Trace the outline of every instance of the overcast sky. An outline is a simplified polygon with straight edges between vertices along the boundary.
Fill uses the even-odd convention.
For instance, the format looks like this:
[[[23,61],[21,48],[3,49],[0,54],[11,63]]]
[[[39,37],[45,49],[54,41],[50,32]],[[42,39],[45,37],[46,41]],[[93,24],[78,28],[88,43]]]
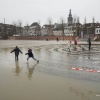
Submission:
[[[47,24],[48,17],[52,19],[52,23],[59,23],[61,17],[65,19],[65,22],[67,22],[68,15],[69,13],[70,8],[72,12],[72,16],[76,16],[80,18],[80,22],[83,23],[86,16],[87,23],[91,23],[94,16],[95,20],[95,22],[100,22],[100,0],[0,0],[0,23],[4,23],[4,17],[5,19],[5,23],[8,24],[12,24],[14,20],[14,22],[18,22],[18,20],[21,20],[24,27],[27,24],[32,24],[34,22],[40,22],[40,25]]]

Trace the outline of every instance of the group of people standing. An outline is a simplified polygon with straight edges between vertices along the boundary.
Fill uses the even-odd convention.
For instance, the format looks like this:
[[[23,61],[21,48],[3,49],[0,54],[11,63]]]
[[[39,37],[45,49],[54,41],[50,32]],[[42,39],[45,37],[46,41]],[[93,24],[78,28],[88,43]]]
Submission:
[[[11,53],[14,52],[15,52],[15,61],[16,61],[20,60],[18,59],[19,53],[22,53],[23,55],[23,53],[18,47],[17,45],[11,52]],[[27,55],[28,55],[27,60],[28,61],[30,57],[32,58],[38,62],[40,61],[36,59],[35,59],[33,53],[32,54],[32,49],[28,49],[28,52],[24,54]]]
[[[76,37],[74,41],[74,51],[76,51],[78,43],[78,37]],[[69,40],[67,44],[67,51],[70,52],[71,52],[71,40]],[[91,39],[89,35],[87,42],[88,42],[88,47],[90,51],[91,48]]]
[[[67,46],[67,51],[70,52],[71,52],[71,51],[72,43],[71,45],[72,41],[70,40],[69,39]],[[76,37],[74,41],[74,51],[76,51],[78,42],[78,37]]]

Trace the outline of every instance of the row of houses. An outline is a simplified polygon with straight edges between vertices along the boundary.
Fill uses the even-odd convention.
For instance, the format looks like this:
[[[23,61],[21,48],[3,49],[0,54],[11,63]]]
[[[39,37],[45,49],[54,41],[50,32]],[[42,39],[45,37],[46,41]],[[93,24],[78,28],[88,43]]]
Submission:
[[[46,24],[42,26],[40,26],[37,22],[33,22],[31,25],[23,26],[25,27],[18,26],[7,24],[0,23],[0,37],[3,37],[8,35],[11,36],[30,36],[28,35],[33,36],[79,36],[84,37],[86,35],[91,35],[91,34],[93,35],[100,34],[100,23],[95,23],[94,21],[94,17],[92,23],[86,23],[82,24],[80,23],[78,17],[76,22],[75,20],[77,19],[73,19],[71,12],[71,11],[70,9],[69,14],[67,19],[67,23],[64,23],[64,20],[61,21],[61,23],[50,24]]]

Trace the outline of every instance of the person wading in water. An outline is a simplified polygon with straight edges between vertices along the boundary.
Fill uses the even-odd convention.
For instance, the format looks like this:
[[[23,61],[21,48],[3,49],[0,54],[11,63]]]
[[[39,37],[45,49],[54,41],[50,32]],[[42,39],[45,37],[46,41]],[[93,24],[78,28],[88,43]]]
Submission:
[[[22,52],[18,47],[17,45],[15,48],[15,49],[12,50],[11,53],[14,52],[15,52],[15,61],[18,61],[19,52],[23,54]]]

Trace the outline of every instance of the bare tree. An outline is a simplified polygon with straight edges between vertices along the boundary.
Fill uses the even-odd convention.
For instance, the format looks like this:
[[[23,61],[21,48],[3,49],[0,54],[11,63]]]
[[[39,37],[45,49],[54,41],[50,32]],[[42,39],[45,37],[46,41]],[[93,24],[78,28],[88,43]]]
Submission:
[[[76,29],[76,35],[79,36],[80,34],[80,21],[78,16],[77,19],[76,24],[77,22]]]
[[[37,21],[40,26],[41,24],[40,20],[39,19],[38,21]]]
[[[38,34],[36,35],[41,36],[41,23],[39,19],[38,22],[39,26],[37,30],[38,32]]]
[[[22,33],[22,21],[20,20],[18,20],[18,23],[19,35],[23,34]]]
[[[77,21],[77,15],[73,15],[73,19],[74,27]]]
[[[26,23],[26,28],[25,28],[27,32],[28,36],[29,34],[28,35],[29,30],[29,25],[30,24]]]
[[[87,22],[86,16],[84,19],[84,24],[88,23]]]
[[[92,27],[91,32],[93,35],[95,32],[95,18],[93,17],[92,22],[92,24],[91,29]]]
[[[77,19],[77,23],[80,23],[80,20],[78,16]]]
[[[60,22],[62,27],[62,31],[63,41],[64,39],[64,27],[65,19],[62,17],[60,17]]]
[[[18,33],[16,32],[16,28],[17,24],[16,21],[14,21],[12,22],[13,28],[13,34],[14,34]]]
[[[85,16],[84,21],[83,32],[85,34],[87,34],[87,31],[86,26],[87,20]]]
[[[80,20],[78,16],[76,15],[74,15],[73,18],[74,19],[73,24],[73,32],[75,36],[79,36],[80,28]]]
[[[53,31],[52,33],[52,19],[50,17],[47,19],[48,23],[48,27],[49,35],[52,35]]]

